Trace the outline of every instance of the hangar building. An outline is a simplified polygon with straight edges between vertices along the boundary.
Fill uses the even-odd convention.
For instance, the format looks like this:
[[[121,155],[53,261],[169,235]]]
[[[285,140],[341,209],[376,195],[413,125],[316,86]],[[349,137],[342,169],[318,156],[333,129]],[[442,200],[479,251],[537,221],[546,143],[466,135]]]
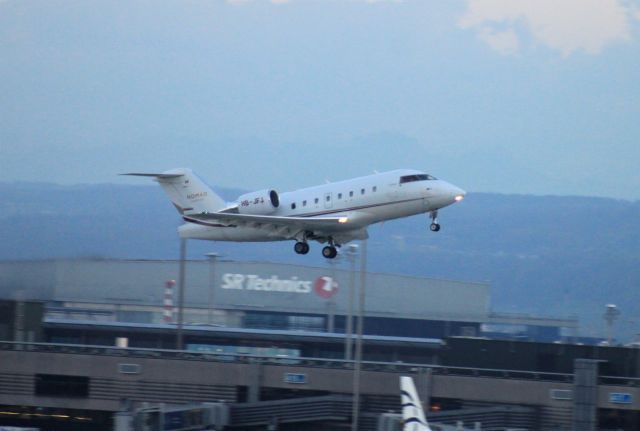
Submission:
[[[358,310],[357,290],[361,283],[359,271],[350,271],[347,262],[324,268],[260,262],[217,261],[187,261],[186,268],[184,323],[233,327],[312,331],[344,333],[349,309]],[[167,281],[178,279],[179,265],[177,261],[117,260],[53,260],[0,263],[0,299],[38,300],[47,302],[47,317],[138,323],[166,323],[164,305]],[[495,312],[490,309],[490,288],[488,284],[374,273],[366,273],[365,333],[375,335],[432,338],[452,336],[481,336],[483,327],[509,326],[521,328],[521,335],[525,338],[544,341],[554,341],[576,332],[578,323],[575,318],[552,319]],[[172,296],[174,307],[171,311],[174,321],[177,293],[174,285]]]

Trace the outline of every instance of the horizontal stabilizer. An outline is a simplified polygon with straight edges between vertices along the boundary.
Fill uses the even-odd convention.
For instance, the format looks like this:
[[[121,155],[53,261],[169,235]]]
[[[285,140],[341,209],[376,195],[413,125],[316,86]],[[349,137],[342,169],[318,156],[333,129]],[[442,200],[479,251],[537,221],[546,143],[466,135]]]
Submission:
[[[163,179],[167,179],[178,178],[184,175],[185,174],[177,174],[157,173],[124,173],[118,175],[126,176],[130,176],[151,177]]]

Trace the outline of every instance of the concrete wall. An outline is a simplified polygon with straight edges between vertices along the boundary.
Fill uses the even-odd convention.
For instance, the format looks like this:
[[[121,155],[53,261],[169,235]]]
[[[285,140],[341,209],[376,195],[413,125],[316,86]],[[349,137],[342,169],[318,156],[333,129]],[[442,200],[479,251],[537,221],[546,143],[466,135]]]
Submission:
[[[147,358],[122,356],[122,351],[114,350],[112,356],[106,355],[0,350],[0,404],[79,408],[99,410],[118,410],[123,397],[135,401],[165,402],[214,401],[222,399],[234,402],[239,386],[253,387],[254,392],[258,387],[322,391],[346,395],[352,391],[352,371],[339,366],[334,368],[322,367],[317,364],[301,365],[211,362],[206,360]],[[569,381],[541,381],[503,377],[484,377],[435,374],[425,380],[424,375],[414,374],[419,387],[428,392],[431,398],[446,398],[494,404],[519,404],[539,407],[542,412],[549,412],[550,420],[570,416],[573,401],[552,399],[551,389],[572,390],[573,384]],[[91,379],[89,399],[67,399],[63,397],[38,397],[33,394],[34,378],[36,373],[86,376]],[[364,371],[361,378],[363,394],[394,397],[399,395],[398,376],[408,371],[400,367],[396,370]],[[640,388],[636,386],[599,386],[598,408],[610,408],[640,410]],[[610,404],[609,394],[613,392],[631,393],[632,403],[625,405]],[[306,384],[287,383],[284,378],[285,373],[301,373],[306,375]],[[122,374],[117,366],[124,364],[139,364],[139,374]]]
[[[53,299],[55,295],[57,261],[38,261],[28,262],[0,262],[0,299],[13,300],[36,300],[47,301]]]

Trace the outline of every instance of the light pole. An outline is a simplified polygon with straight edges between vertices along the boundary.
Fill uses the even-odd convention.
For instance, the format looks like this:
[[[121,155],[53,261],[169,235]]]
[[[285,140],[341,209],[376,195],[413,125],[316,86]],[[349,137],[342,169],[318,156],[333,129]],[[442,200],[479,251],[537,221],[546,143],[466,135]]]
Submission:
[[[619,310],[615,304],[606,304],[606,310],[603,316],[606,322],[607,326],[607,332],[608,346],[612,346],[613,340],[613,324],[620,314]]]
[[[222,255],[215,252],[211,252],[204,255],[208,258],[210,263],[209,268],[209,277],[208,300],[208,315],[207,322],[210,326],[212,324],[213,310],[214,293],[215,285],[215,268],[216,260]]]
[[[178,292],[178,314],[176,348],[178,350],[183,350],[184,347],[183,340],[184,305],[185,275],[186,254],[187,244],[187,240],[181,237],[180,242],[180,254]]]
[[[353,389],[352,418],[352,431],[358,431],[360,396],[360,378],[363,347],[363,333],[365,301],[366,272],[367,256],[367,241],[363,239],[362,243],[360,259],[360,282],[359,301],[357,327],[357,332]]]
[[[335,293],[336,293],[334,289],[339,288],[336,281],[336,264],[340,262],[341,255],[337,255],[335,259],[328,259],[331,269],[330,275],[331,281],[331,294],[328,299],[327,306],[327,329],[326,327],[328,333],[335,333]]]
[[[347,250],[347,254],[350,264],[350,271],[349,290],[347,310],[347,315],[345,325],[345,360],[352,360],[352,349],[353,345],[352,341],[353,331],[353,314],[355,290],[355,266],[358,249],[358,244],[349,244]]]

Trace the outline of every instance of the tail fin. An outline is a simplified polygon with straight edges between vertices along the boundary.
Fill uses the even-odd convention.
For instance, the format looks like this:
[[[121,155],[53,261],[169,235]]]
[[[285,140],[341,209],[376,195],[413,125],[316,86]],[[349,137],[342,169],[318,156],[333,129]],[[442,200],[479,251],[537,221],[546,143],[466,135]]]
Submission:
[[[424,414],[424,411],[416,390],[412,377],[400,376],[401,398],[403,422],[403,431],[431,431]]]
[[[224,200],[214,192],[195,174],[190,169],[184,168],[177,168],[157,174],[153,173],[127,173],[123,175],[150,177],[157,181],[169,197],[179,213],[184,215],[195,214],[200,214],[204,212],[216,212],[226,207]]]

